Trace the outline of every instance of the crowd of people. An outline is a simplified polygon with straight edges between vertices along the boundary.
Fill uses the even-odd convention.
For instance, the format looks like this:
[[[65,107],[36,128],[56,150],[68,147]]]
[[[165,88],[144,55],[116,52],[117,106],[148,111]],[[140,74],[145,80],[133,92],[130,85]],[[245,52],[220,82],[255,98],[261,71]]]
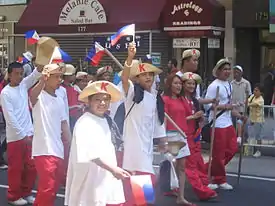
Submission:
[[[243,69],[239,66],[232,66],[228,59],[221,59],[213,69],[214,81],[208,86],[205,98],[201,97],[200,86],[202,79],[197,73],[200,52],[196,48],[183,51],[180,70],[175,60],[169,62],[170,71],[165,80],[163,92],[157,91],[159,81],[158,75],[163,71],[154,66],[148,56],[142,60],[135,60],[136,49],[134,44],[130,44],[124,68],[120,73],[120,82],[116,85],[111,82],[113,69],[107,65],[98,69],[96,75],[92,76],[85,72],[77,70],[73,65],[60,63],[51,63],[45,66],[35,65],[33,56],[28,52],[29,65],[25,66],[17,61],[10,63],[6,75],[1,84],[1,105],[6,125],[7,156],[8,162],[8,187],[7,197],[10,204],[17,205],[53,206],[57,192],[61,186],[65,186],[65,205],[74,206],[104,206],[119,205],[132,206],[136,204],[129,178],[134,175],[150,175],[152,183],[155,187],[157,180],[153,166],[153,140],[157,139],[159,150],[164,153],[169,152],[169,139],[166,133],[177,131],[176,127],[164,117],[166,112],[188,137],[176,156],[176,169],[179,180],[179,188],[173,191],[179,205],[194,206],[185,195],[185,183],[187,178],[199,200],[204,201],[215,199],[218,195],[215,189],[234,190],[227,181],[225,167],[238,151],[238,144],[242,135],[241,126],[246,120],[244,108],[247,102],[251,108],[250,113],[251,119],[258,132],[257,137],[260,142],[263,121],[260,116],[264,102],[261,94],[262,90],[260,85],[256,85],[252,96],[250,83],[242,77]],[[200,131],[203,126],[205,113],[209,113],[209,122],[213,120],[215,107],[218,111],[216,121],[212,127],[215,131],[212,160],[211,179],[208,178],[208,163],[204,162],[201,151],[201,138]],[[35,199],[31,192],[37,179],[38,191]],[[237,120],[237,134],[232,122],[232,116]],[[233,68],[235,81],[229,83]],[[219,87],[218,99],[215,93]]]

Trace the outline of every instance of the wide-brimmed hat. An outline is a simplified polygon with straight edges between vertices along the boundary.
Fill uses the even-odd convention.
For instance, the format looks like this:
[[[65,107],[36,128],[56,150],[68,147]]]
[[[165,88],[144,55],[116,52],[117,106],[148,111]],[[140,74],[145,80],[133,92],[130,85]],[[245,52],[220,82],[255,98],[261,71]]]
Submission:
[[[35,62],[37,65],[41,65],[43,66],[49,64],[52,58],[53,53],[55,49],[55,47],[58,47],[59,45],[55,40],[49,37],[42,37],[38,40],[37,45],[36,54],[36,58]]]
[[[65,67],[65,71],[64,75],[66,76],[70,76],[75,74],[76,73],[76,69],[73,65],[69,64],[66,64]]]
[[[79,100],[83,102],[88,103],[88,97],[95,94],[101,93],[105,94],[109,94],[111,97],[111,102],[116,102],[122,99],[122,95],[118,87],[112,83],[107,81],[96,81],[87,85],[80,94],[79,96]]]
[[[197,74],[195,73],[189,72],[185,72],[181,77],[182,81],[191,80],[195,80],[197,84],[200,84],[202,81],[201,77]]]
[[[77,72],[76,77],[76,79],[83,79],[87,77],[88,75],[88,73],[84,72]]]
[[[97,71],[96,75],[99,76],[107,72],[113,73],[113,68],[110,66],[105,66],[100,68],[97,70]]]
[[[33,58],[33,54],[29,51],[26,51],[26,52],[22,54],[29,62],[31,62]]]
[[[42,74],[46,75],[50,76],[48,75],[55,74],[63,74],[65,71],[65,65],[63,64],[47,64],[49,65],[45,65],[43,69]]]
[[[135,77],[143,73],[151,73],[151,72],[155,74],[153,75],[157,75],[163,72],[162,71],[162,70],[151,64],[145,63],[141,63],[137,64],[133,64],[132,69],[131,67],[130,75],[131,77]]]
[[[182,59],[185,59],[189,57],[195,56],[197,58],[201,57],[200,56],[200,51],[196,49],[186,49],[188,50],[184,50],[182,54]]]
[[[218,69],[220,69],[223,65],[227,64],[231,65],[231,64],[228,58],[224,58],[220,60],[219,60],[216,65],[212,71],[212,75],[215,77],[217,77],[216,73]]]

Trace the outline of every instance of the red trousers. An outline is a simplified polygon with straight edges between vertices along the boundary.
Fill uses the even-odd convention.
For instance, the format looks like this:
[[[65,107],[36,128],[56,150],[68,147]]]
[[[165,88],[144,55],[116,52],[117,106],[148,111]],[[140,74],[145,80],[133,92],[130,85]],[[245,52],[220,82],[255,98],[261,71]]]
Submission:
[[[213,196],[217,193],[209,188],[208,187],[209,182],[208,180],[207,173],[207,169],[205,166],[203,158],[201,154],[201,146],[200,141],[196,142],[194,140],[193,136],[188,137],[188,143],[190,151],[190,156],[186,157],[185,173],[188,179],[188,180],[197,196],[198,196],[200,200],[204,200],[208,199]]]
[[[135,202],[134,197],[132,193],[132,189],[131,187],[130,180],[129,178],[123,181],[124,193],[126,202],[122,205],[127,206],[135,206]],[[135,175],[150,175],[151,177],[151,179],[154,187],[156,184],[156,176],[153,174],[142,172],[137,171],[136,170]]]
[[[64,186],[66,185],[66,181],[67,173],[69,158],[70,150],[70,140],[67,140],[67,138],[64,138],[62,135],[62,140],[64,148],[64,173],[61,184]]]
[[[54,156],[38,156],[34,158],[35,165],[38,175],[38,190],[35,202],[33,205],[36,206],[54,206],[55,198],[62,181],[62,179],[64,175],[64,160]]]
[[[36,172],[33,160],[32,161],[31,154],[32,147],[31,145],[32,137],[30,137],[17,141],[8,143],[7,146],[8,170],[8,187],[9,185],[7,197],[9,201],[14,201],[20,198],[29,196],[35,183],[36,177]]]
[[[226,178],[226,174],[225,167],[231,160],[234,156],[238,150],[237,142],[237,138],[235,130],[233,126],[230,126],[226,128],[215,128],[215,135],[213,147],[211,174],[213,178],[213,183],[218,184],[222,184],[227,182]]]

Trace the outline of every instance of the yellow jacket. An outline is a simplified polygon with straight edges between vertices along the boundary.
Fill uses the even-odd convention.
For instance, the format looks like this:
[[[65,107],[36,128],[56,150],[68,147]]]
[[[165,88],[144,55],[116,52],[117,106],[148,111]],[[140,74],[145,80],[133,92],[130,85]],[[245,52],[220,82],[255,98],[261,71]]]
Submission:
[[[251,95],[248,100],[249,112],[250,112],[249,115],[250,121],[254,123],[260,123],[264,122],[264,100],[262,96],[256,98],[254,95]]]

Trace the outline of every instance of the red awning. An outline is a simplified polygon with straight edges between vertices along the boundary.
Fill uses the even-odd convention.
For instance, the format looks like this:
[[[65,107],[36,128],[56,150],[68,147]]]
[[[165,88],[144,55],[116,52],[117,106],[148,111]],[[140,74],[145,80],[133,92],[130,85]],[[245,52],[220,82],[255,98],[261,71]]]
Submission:
[[[20,34],[24,33],[29,30],[35,29],[39,33],[91,33],[116,32],[121,27],[128,24],[135,23],[136,25],[136,30],[140,30],[161,29],[160,24],[160,18],[161,12],[167,0],[158,0],[156,5],[156,0],[99,0],[105,11],[107,18],[107,24],[72,25],[58,25],[59,16],[64,6],[69,0],[32,0],[27,7],[15,27],[15,33]],[[79,30],[79,26],[85,26],[85,29]]]

